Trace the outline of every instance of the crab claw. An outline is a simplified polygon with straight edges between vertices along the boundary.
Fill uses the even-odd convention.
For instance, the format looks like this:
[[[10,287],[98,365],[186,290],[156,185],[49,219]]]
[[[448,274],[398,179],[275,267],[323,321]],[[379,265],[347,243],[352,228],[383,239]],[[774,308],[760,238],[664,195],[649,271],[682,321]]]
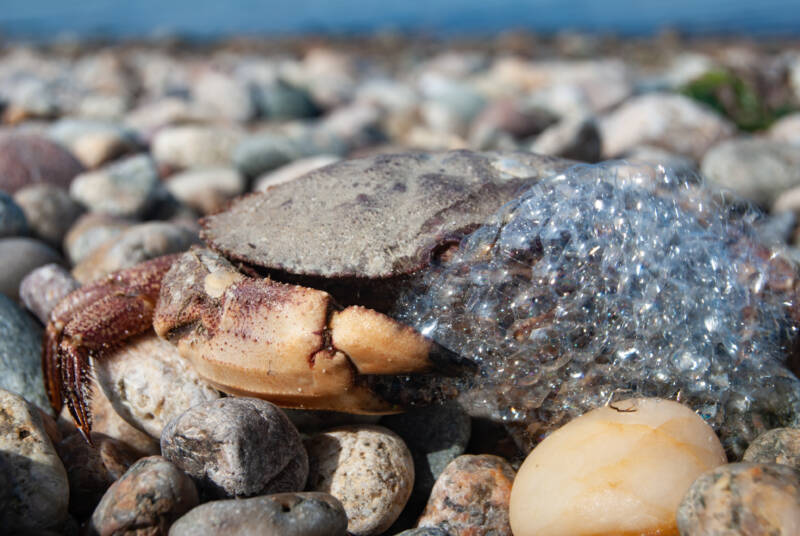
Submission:
[[[430,356],[432,343],[414,330],[376,311],[356,306],[336,312],[331,296],[324,291],[262,279],[249,278],[238,271],[226,260],[210,250],[197,249],[184,254],[165,276],[154,318],[154,327],[158,335],[175,343],[182,355],[190,360],[201,376],[225,392],[263,398],[288,407],[335,410],[356,413],[387,413],[401,409],[376,394],[364,380],[364,375],[409,374],[429,371],[433,366]]]

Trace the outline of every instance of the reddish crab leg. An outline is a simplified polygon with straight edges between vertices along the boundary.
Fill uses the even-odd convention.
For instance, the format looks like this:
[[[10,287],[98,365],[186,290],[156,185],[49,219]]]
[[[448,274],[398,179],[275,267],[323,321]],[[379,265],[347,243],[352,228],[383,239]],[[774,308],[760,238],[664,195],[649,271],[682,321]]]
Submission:
[[[152,259],[133,268],[116,272],[98,281],[76,290],[59,303],[52,313],[45,335],[43,358],[43,369],[48,397],[55,411],[59,411],[65,401],[82,435],[90,442],[91,417],[88,405],[91,379],[90,357],[98,356],[131,337],[152,328],[153,311],[157,301],[162,277],[176,259],[176,254]]]

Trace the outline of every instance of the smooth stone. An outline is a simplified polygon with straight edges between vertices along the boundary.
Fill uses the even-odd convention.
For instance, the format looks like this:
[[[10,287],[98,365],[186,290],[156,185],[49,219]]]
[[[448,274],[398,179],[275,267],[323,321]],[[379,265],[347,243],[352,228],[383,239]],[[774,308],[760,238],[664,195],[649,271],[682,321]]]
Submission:
[[[251,119],[255,114],[256,108],[252,98],[250,89],[234,78],[223,73],[206,69],[194,82],[191,89],[193,100],[203,108],[209,110],[210,115],[217,118],[238,122],[245,122]]]
[[[306,442],[310,465],[307,489],[329,493],[341,501],[347,514],[348,523],[347,531],[357,536],[377,535],[389,528],[399,516],[410,496],[414,485],[414,463],[409,449],[398,435],[384,427],[371,425],[338,427],[312,436]]]
[[[72,197],[86,206],[93,212],[99,212],[120,217],[139,217],[153,204],[159,182],[159,174],[154,161],[149,155],[141,154],[122,159],[100,169],[79,175],[73,181],[69,192]]]
[[[486,133],[497,131],[509,134],[513,139],[520,140],[539,134],[558,121],[558,116],[547,110],[533,106],[529,106],[524,100],[501,99],[488,104],[471,124],[469,138],[472,142],[486,136]]]
[[[124,124],[138,133],[138,137],[151,142],[157,133],[166,128],[183,123],[189,123],[206,120],[202,113],[195,104],[183,98],[175,96],[168,96],[141,103],[125,115]]]
[[[90,94],[83,97],[78,104],[76,111],[77,115],[84,118],[108,120],[115,120],[122,119],[130,106],[130,102],[127,96],[122,95],[100,94]]]
[[[137,147],[136,137],[133,131],[112,122],[88,119],[66,118],[53,123],[48,132],[48,136],[69,149],[86,168],[94,168],[123,154],[134,151]]]
[[[282,80],[278,80],[270,84],[258,85],[253,88],[253,96],[259,114],[263,117],[275,120],[300,119],[316,116],[319,111],[312,100],[310,94],[305,90]]]
[[[535,447],[519,469],[511,494],[510,507],[511,526],[515,536],[570,534],[576,536],[598,536],[626,534],[674,534],[677,528],[675,513],[684,495],[696,478],[705,471],[726,463],[726,455],[720,442],[709,425],[689,408],[673,401],[652,398],[622,400],[591,411],[575,419],[554,432]]]
[[[142,456],[160,454],[159,440],[132,425],[118,414],[100,386],[95,382],[92,388],[92,393],[90,399],[90,409],[93,421],[92,432],[118,441],[131,448]],[[77,431],[70,415],[62,411],[62,416],[69,420],[69,425],[72,431]]]
[[[776,428],[759,435],[748,447],[743,456],[743,462],[749,462],[788,465],[800,471],[800,429],[790,428]]]
[[[800,472],[786,465],[751,463],[736,463],[721,466],[705,473],[696,480],[686,494],[677,511],[678,527],[682,536],[736,536],[745,534],[749,536],[786,536],[800,534]]]
[[[4,481],[1,492],[3,508],[0,508],[0,526],[5,531],[38,533],[47,529],[59,529],[66,520],[69,496],[69,485],[66,472],[45,429],[40,412],[20,397],[0,388],[0,470]]]
[[[216,400],[220,397],[219,392],[203,380],[180,354],[175,346],[159,338],[154,333],[150,332],[130,340],[126,344],[95,363],[96,380],[116,411],[125,421],[155,438],[160,438],[164,429],[169,422],[192,407]]]
[[[166,189],[178,200],[202,214],[209,214],[221,210],[230,199],[245,192],[247,184],[246,179],[236,169],[227,167],[219,167],[215,168],[202,168],[192,169],[170,176],[165,184]]]
[[[42,330],[35,320],[7,297],[0,293],[0,388],[16,393],[35,405],[49,413],[50,405],[45,393],[41,368]]]
[[[89,212],[83,215],[71,226],[65,236],[63,243],[63,248],[72,265],[76,265],[86,258],[94,250],[112,238],[134,225],[135,221],[115,217],[105,214]]]
[[[414,461],[415,471],[414,493],[411,497],[421,497],[423,501],[429,494],[435,482],[450,462],[464,453],[470,438],[471,428],[471,418],[461,407],[454,403],[443,405],[438,405],[395,415],[386,416],[381,419],[380,424],[388,428],[399,435],[410,449]],[[425,429],[425,433],[419,432]]]
[[[63,240],[69,228],[80,216],[85,211],[78,203],[71,198],[66,190],[60,187],[47,184],[38,184],[19,189],[14,196],[14,199],[24,212],[30,228],[33,234],[55,248],[60,248]]]
[[[99,247],[93,250],[91,254],[74,267],[73,274],[77,280],[84,284],[120,269],[129,268],[144,261],[163,255],[185,251],[194,244],[200,243],[196,233],[177,223],[154,221],[131,226],[118,235],[111,238]]]
[[[246,536],[257,534],[268,536],[346,536],[347,517],[341,503],[334,497],[326,493],[312,492],[274,494],[244,499],[213,501],[196,507],[177,521],[170,530],[170,536]]]
[[[19,286],[24,277],[33,270],[41,266],[53,263],[62,264],[63,260],[58,252],[43,242],[29,238],[1,238],[0,243],[0,259],[3,259],[3,269],[0,275],[0,292],[15,300],[19,299]]]
[[[80,162],[65,149],[59,145],[41,136],[30,134],[6,134],[0,136],[0,189],[12,194],[22,187],[41,182],[67,188],[74,177],[84,170]]]
[[[530,150],[535,153],[557,156],[574,160],[593,163],[601,159],[602,142],[597,124],[593,118],[577,117],[568,117],[549,127],[539,134],[530,146]]]
[[[709,150],[702,162],[701,168],[710,183],[730,190],[746,199],[764,206],[770,206],[785,191],[796,186],[800,186],[800,146],[758,138],[740,138],[723,142]]]
[[[28,234],[29,229],[24,212],[20,206],[15,202],[13,198],[4,192],[0,190],[0,238],[20,236]]]
[[[194,167],[209,167],[229,165],[234,151],[243,136],[240,130],[233,128],[192,125],[168,127],[161,130],[154,136],[151,146],[152,155],[159,164],[179,169]]]
[[[493,534],[499,536],[512,536],[509,524],[509,498],[515,475],[514,470],[506,460],[495,455],[461,455],[448,465],[436,481],[425,509],[418,523],[418,527],[438,527],[450,534]]]
[[[50,313],[60,300],[73,291],[80,287],[80,283],[72,277],[69,271],[57,264],[48,264],[32,270],[22,281],[19,290],[21,301],[39,319],[42,324],[46,325],[49,320]]]
[[[443,529],[436,527],[419,527],[406,530],[395,535],[396,536],[450,536],[450,533]]]
[[[624,153],[621,157],[631,163],[647,163],[653,165],[661,165],[670,170],[677,176],[685,179],[690,182],[700,182],[698,164],[690,158],[650,145],[641,145],[635,147]]]
[[[162,454],[194,478],[200,489],[206,496],[217,498],[243,497],[303,490],[308,473],[308,457],[297,430],[278,407],[264,400],[248,398],[229,397],[194,406],[169,422],[161,436]]]
[[[296,160],[264,174],[257,178],[254,184],[253,191],[265,192],[268,188],[276,185],[291,181],[319,168],[341,161],[340,157],[333,155],[317,155]]]
[[[614,158],[636,146],[646,144],[658,146],[662,148],[700,161],[708,150],[717,143],[734,135],[735,127],[728,121],[712,110],[682,95],[670,94],[648,94],[629,99],[618,108],[599,119],[599,124],[603,147],[602,154],[604,158]]]
[[[248,137],[238,144],[233,153],[233,161],[237,168],[247,177],[257,177],[287,164],[303,155],[302,150],[295,139],[285,134],[276,132],[263,132]]]
[[[90,531],[101,536],[122,535],[146,535],[167,534],[171,525],[184,514],[199,504],[197,489],[190,477],[173,464],[160,456],[151,456],[139,460],[128,469],[122,477],[109,487],[92,515],[90,523]]]
[[[88,444],[80,434],[72,433],[56,444],[56,450],[67,472],[69,483],[69,512],[79,519],[84,519],[91,514],[110,485],[116,480],[140,457],[137,452],[120,442],[97,433],[92,432],[93,445]]]
[[[766,133],[767,137],[775,141],[795,144],[796,145],[800,144],[800,112],[785,116],[773,123]]]

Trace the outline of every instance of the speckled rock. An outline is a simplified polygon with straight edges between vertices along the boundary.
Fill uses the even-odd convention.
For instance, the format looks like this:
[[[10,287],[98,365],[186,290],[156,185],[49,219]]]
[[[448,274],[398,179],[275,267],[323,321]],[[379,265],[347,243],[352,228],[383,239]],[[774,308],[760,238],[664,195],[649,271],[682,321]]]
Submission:
[[[155,202],[156,190],[160,183],[158,171],[152,158],[147,155],[136,155],[115,162],[98,170],[79,175],[73,181],[69,191],[72,197],[85,205],[93,212],[100,212],[120,217],[139,217]]]
[[[187,475],[174,465],[160,456],[151,456],[138,461],[129,468],[126,473],[107,490],[91,517],[90,532],[101,536],[120,535],[149,535],[166,534],[174,521],[198,504],[198,495],[195,485]]]
[[[546,129],[538,135],[530,146],[530,150],[535,153],[557,156],[590,163],[600,161],[602,142],[597,124],[593,118],[579,117],[567,117]]]
[[[113,237],[118,235],[126,229],[134,225],[134,221],[97,213],[86,213],[77,220],[69,229],[63,243],[64,250],[73,265],[78,264],[87,257],[90,253]]]
[[[364,425],[340,427],[314,435],[306,441],[310,464],[308,489],[329,493],[341,501],[347,514],[349,532],[358,536],[363,536],[379,534],[386,530],[399,516],[410,496],[414,481],[414,470],[413,459],[408,448],[399,436],[384,427]]]
[[[405,442],[411,451],[414,460],[415,472],[414,496],[420,497],[422,501],[428,496],[436,480],[448,464],[454,459],[464,453],[470,437],[471,427],[471,419],[456,403],[451,403],[384,417],[379,423],[398,434]]]
[[[91,254],[74,267],[73,274],[80,282],[85,283],[117,270],[130,267],[149,259],[168,254],[187,250],[190,246],[200,242],[196,234],[180,224],[168,222],[153,221],[132,226],[94,250]]]
[[[234,168],[223,167],[191,169],[171,176],[165,184],[168,191],[181,202],[203,214],[208,214],[221,210],[230,199],[243,193],[247,185],[245,178]]]
[[[96,433],[92,434],[94,445],[89,445],[79,433],[72,433],[61,440],[55,447],[66,469],[69,482],[69,512],[79,519],[84,519],[92,513],[108,487],[124,473],[140,457],[135,451],[121,442]]]
[[[194,478],[200,490],[212,498],[242,497],[303,490],[308,473],[308,458],[297,430],[277,406],[259,399],[229,397],[195,406],[175,418],[165,427],[161,437],[162,454]]]
[[[152,332],[137,337],[95,364],[97,381],[119,415],[129,423],[156,438],[160,438],[167,423],[191,407],[219,399],[219,393],[196,374],[187,361],[180,356],[175,346],[157,337]]]
[[[122,418],[115,410],[100,386],[95,382],[92,388],[92,394],[90,398],[90,409],[93,420],[92,432],[118,441],[131,448],[141,456],[160,454],[159,440],[132,425]],[[71,431],[77,431],[71,417],[68,412],[63,411],[61,416],[68,425]],[[59,423],[63,422],[60,418]]]
[[[227,500],[209,502],[195,508],[177,521],[170,530],[170,536],[214,536],[224,534],[228,536],[247,536],[255,534],[282,536],[346,536],[347,517],[341,503],[334,497],[326,493],[312,492],[303,493],[284,493],[255,497],[247,499]]]
[[[767,431],[756,438],[748,447],[743,456],[743,461],[747,462],[788,465],[800,471],[800,429],[790,428],[778,428]]]
[[[291,181],[319,168],[338,162],[340,158],[334,155],[317,155],[296,160],[264,174],[257,178],[253,186],[253,190],[263,192],[269,188],[276,185]]]
[[[0,238],[19,236],[28,234],[28,225],[22,208],[14,201],[12,197],[0,190]]]
[[[0,388],[17,393],[48,413],[50,406],[45,394],[41,368],[41,345],[42,329],[28,314],[4,295],[0,294]]]
[[[50,313],[60,300],[68,294],[81,286],[65,268],[57,264],[48,264],[33,270],[22,280],[19,291],[22,302],[44,325],[48,322]]]
[[[238,130],[230,128],[203,126],[178,126],[165,128],[157,133],[154,138],[151,147],[152,155],[158,163],[180,169],[192,167],[209,167],[229,164],[234,149],[243,136]]]
[[[451,536],[446,530],[436,527],[419,527],[406,530],[395,535],[396,536]]]
[[[730,189],[747,199],[765,206],[772,204],[782,192],[790,188],[800,185],[800,147],[790,144],[757,138],[741,138],[723,142],[709,150],[702,162],[701,169],[710,182],[721,187]]]
[[[5,480],[3,506],[0,510],[0,527],[11,533],[16,531],[35,533],[51,528],[59,529],[66,520],[69,495],[67,474],[45,430],[39,411],[17,395],[0,389],[0,465]]]
[[[721,466],[700,476],[686,494],[677,511],[678,527],[682,536],[736,536],[744,534],[751,536],[785,536],[800,534],[800,472],[786,465],[770,464],[736,463]]]
[[[0,135],[0,189],[12,194],[22,187],[41,182],[67,188],[74,177],[85,168],[67,151],[59,145],[40,136],[29,134],[20,134],[16,133],[12,135]]]
[[[604,158],[613,158],[638,145],[651,144],[683,155],[690,156],[699,162],[710,147],[735,133],[735,128],[731,123],[713,111],[684,96],[672,94],[649,94],[631,98],[618,108],[600,119],[599,123],[603,147],[602,154]]]
[[[19,298],[19,286],[24,277],[34,269],[47,264],[53,263],[62,264],[63,260],[57,252],[49,246],[38,240],[27,238],[2,238],[0,242],[0,259],[2,259],[2,271],[0,271],[0,292],[15,300]]]
[[[23,210],[32,233],[55,248],[60,248],[64,237],[70,227],[84,211],[82,207],[71,198],[66,190],[60,187],[46,184],[38,184],[23,188],[17,191],[14,198],[17,203]]]
[[[243,140],[237,145],[233,154],[233,161],[239,170],[248,177],[256,177],[280,167],[304,155],[303,150],[295,139],[285,134],[276,132],[263,132],[249,137]]]
[[[83,165],[89,168],[94,168],[121,155],[136,149],[137,143],[134,132],[112,122],[88,119],[65,118],[54,123],[48,131],[48,136],[69,149]]]
[[[451,462],[437,480],[432,491],[425,510],[418,522],[418,527],[440,527],[453,536],[475,536],[504,535],[511,536],[509,521],[509,499],[515,474],[513,468],[502,458],[491,455],[462,455]]]

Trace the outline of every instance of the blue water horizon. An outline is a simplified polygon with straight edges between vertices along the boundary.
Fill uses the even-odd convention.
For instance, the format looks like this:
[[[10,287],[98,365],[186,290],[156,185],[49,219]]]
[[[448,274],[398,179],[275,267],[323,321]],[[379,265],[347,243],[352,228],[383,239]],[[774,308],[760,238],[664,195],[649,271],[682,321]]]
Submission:
[[[0,35],[12,39],[52,40],[64,37],[126,39],[149,38],[168,35],[205,39],[245,36],[262,37],[280,37],[301,34],[366,34],[389,31],[447,36],[460,35],[487,35],[510,29],[547,33],[571,30],[592,33],[610,33],[626,36],[653,35],[665,29],[674,29],[689,35],[744,35],[756,37],[800,36],[800,5],[797,0],[763,0],[758,4],[741,0],[675,0],[671,2],[607,0],[600,2],[589,0],[430,0],[424,2],[381,2],[373,0],[295,0],[291,2],[259,0],[137,0],[129,2],[114,0],[0,0]]]

